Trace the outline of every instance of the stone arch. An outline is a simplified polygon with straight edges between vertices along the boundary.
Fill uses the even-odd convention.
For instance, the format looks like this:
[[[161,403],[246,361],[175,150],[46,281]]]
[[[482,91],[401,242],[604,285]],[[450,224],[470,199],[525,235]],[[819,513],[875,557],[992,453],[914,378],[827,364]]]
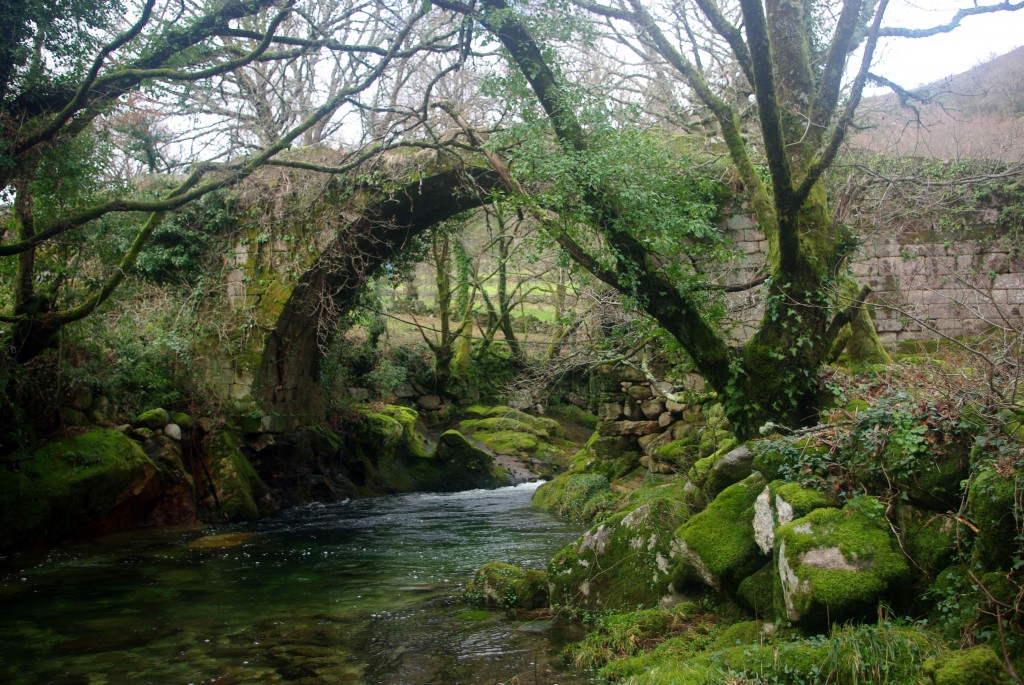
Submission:
[[[259,430],[285,430],[323,415],[323,399],[317,395],[315,377],[321,355],[318,334],[323,309],[321,300],[327,293],[336,312],[351,308],[360,287],[412,239],[434,225],[490,201],[490,193],[500,182],[493,171],[475,166],[445,169],[384,190],[364,186],[330,208],[336,228],[326,231],[313,225],[301,241],[292,236],[278,236],[264,244],[252,239],[235,245],[227,287],[232,305],[249,307],[250,318],[241,334],[244,341],[206,370],[215,393],[252,407],[261,416]],[[286,268],[272,258],[275,252],[289,255]]]

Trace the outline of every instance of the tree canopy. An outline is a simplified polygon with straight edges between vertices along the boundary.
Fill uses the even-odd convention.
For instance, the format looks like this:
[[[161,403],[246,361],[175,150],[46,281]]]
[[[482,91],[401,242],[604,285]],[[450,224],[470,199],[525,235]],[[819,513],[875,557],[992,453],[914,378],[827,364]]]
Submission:
[[[63,327],[90,314],[117,290],[166,216],[218,189],[238,184],[261,166],[275,164],[330,174],[369,174],[384,150],[399,147],[429,148],[452,161],[497,169],[505,191],[570,257],[654,319],[677,343],[721,398],[738,432],[750,435],[767,420],[796,425],[812,419],[821,400],[818,374],[841,330],[852,325],[866,360],[885,360],[864,308],[867,295],[847,272],[857,238],[833,216],[823,179],[841,151],[867,83],[894,84],[872,70],[879,40],[951,32],[968,16],[1024,8],[1015,2],[965,3],[934,27],[902,28],[886,24],[887,0],[695,0],[691,2],[438,0],[429,3],[286,0],[231,0],[203,5],[69,0],[53,3],[18,0],[0,9],[0,184],[5,200],[0,246],[6,292],[0,295],[0,321],[17,360],[37,355]],[[769,242],[761,274],[747,283],[719,282],[708,267],[725,251],[714,217],[716,194],[728,185],[745,202]],[[718,323],[723,293],[757,289],[763,313],[752,337],[735,340]],[[71,255],[95,249],[113,221],[132,226],[134,237],[106,273],[76,273]],[[285,152],[309,146],[330,146],[342,152],[342,161],[324,165]],[[144,183],[155,173],[171,181]]]

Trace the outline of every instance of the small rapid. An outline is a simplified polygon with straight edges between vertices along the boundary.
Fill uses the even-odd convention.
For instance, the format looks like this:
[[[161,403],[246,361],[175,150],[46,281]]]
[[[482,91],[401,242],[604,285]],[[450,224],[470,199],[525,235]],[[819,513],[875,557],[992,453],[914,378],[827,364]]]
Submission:
[[[489,491],[478,490],[447,494],[418,493],[298,507],[253,524],[214,528],[141,531],[58,549],[41,556],[19,555],[0,561],[0,681],[13,684],[230,683],[359,683],[387,685],[440,683],[578,683],[574,675],[560,671],[553,656],[567,639],[578,637],[575,627],[546,616],[511,616],[499,611],[479,611],[461,601],[461,588],[479,565],[496,560],[537,569],[580,532],[578,527],[529,508],[536,483]]]

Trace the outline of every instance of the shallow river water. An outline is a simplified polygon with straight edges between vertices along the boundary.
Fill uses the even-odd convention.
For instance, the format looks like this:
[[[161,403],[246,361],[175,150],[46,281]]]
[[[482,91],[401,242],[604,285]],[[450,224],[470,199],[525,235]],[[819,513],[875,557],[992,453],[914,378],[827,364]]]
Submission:
[[[584,681],[561,670],[553,656],[567,640],[580,638],[575,626],[548,618],[475,611],[460,600],[461,589],[477,567],[492,560],[539,568],[580,529],[528,508],[535,484],[488,491],[393,496],[298,508],[251,525],[132,533],[59,549],[42,556],[22,555],[0,560],[0,683],[118,684],[261,683],[420,685],[472,683],[571,684]]]

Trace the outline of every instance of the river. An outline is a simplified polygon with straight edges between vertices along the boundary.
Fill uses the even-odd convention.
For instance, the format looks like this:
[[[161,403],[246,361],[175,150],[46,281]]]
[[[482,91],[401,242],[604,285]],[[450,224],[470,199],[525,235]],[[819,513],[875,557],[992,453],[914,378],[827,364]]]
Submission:
[[[490,560],[543,569],[548,558],[580,532],[580,528],[528,508],[535,483],[491,491],[401,495],[301,507],[249,525],[132,532],[53,550],[44,555],[15,555],[0,562],[0,681],[12,684],[247,684],[268,683],[400,685],[499,683],[570,685],[585,681],[560,669],[554,655],[567,640],[580,637],[576,626],[544,616],[473,610],[460,599],[461,590],[476,568]]]

